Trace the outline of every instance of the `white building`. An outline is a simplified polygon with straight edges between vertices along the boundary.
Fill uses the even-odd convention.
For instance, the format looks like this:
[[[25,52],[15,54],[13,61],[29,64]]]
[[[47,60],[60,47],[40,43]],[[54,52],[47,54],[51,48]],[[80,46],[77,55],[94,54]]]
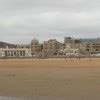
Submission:
[[[0,57],[30,57],[31,55],[31,49],[27,48],[0,48]]]

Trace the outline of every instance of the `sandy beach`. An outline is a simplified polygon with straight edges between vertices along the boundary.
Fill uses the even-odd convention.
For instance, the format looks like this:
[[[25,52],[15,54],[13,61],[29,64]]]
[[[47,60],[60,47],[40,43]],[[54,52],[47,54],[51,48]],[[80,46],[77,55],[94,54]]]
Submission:
[[[73,59],[72,60],[68,59],[64,60],[66,59],[1,59],[0,62],[0,96],[30,96],[52,98],[52,97],[57,98],[62,98],[59,100],[95,100],[93,99],[98,100],[100,99],[100,59],[98,58],[92,58],[91,62],[90,59],[83,59],[79,60]],[[45,99],[48,100],[50,99]]]
[[[0,68],[83,68],[81,67],[85,68],[89,68],[93,67],[96,68],[98,67],[99,69],[100,65],[100,58],[91,58],[91,60],[88,58],[82,58],[81,60],[73,58],[72,59],[58,58],[59,59],[54,58],[50,58],[48,59],[0,59]]]

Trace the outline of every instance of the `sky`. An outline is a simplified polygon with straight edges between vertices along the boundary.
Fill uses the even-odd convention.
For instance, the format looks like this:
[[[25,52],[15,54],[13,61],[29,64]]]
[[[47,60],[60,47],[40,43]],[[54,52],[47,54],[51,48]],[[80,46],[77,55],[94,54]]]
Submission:
[[[50,38],[55,38],[60,41],[63,41],[64,37],[69,37],[69,36],[77,38],[95,38],[100,37],[100,0],[0,0],[0,41],[3,41],[11,43],[29,43],[33,38],[37,38],[40,41],[48,40]]]

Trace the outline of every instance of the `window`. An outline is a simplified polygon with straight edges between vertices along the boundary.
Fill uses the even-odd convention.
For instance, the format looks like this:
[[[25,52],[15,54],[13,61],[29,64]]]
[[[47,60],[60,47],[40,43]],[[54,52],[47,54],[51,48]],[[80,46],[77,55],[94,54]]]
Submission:
[[[98,49],[95,50],[98,51]]]
[[[89,51],[89,49],[86,49],[86,51]]]

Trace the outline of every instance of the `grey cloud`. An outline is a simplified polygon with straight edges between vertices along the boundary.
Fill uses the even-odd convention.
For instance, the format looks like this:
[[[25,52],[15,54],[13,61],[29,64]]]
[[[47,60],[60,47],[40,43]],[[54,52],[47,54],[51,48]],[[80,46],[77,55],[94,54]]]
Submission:
[[[100,30],[99,25],[100,27],[100,15],[99,10],[100,12],[100,5],[99,7],[100,1],[98,0],[0,0],[0,40],[8,41],[12,42],[13,41],[19,41],[19,39],[23,40],[24,41],[30,41],[28,40],[33,38],[31,37],[36,37],[40,39],[41,41],[45,39],[45,40],[49,38],[56,38],[60,40],[62,40],[64,36],[86,37],[96,37],[100,36],[99,34]]]

